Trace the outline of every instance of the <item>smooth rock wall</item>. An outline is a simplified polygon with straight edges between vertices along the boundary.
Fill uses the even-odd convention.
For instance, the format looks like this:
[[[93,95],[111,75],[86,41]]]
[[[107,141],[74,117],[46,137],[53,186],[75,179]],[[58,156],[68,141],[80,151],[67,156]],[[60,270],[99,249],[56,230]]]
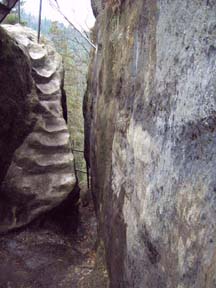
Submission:
[[[65,95],[63,89],[63,71],[62,60],[50,43],[37,44],[37,34],[30,29],[19,26],[2,25],[0,41],[0,94],[2,115],[0,120],[2,124],[0,128],[1,140],[0,153],[1,157],[0,188],[0,233],[25,225],[35,218],[59,205],[72,192],[76,182],[73,165],[73,156],[70,148],[69,135],[64,117],[67,112],[62,107]]]
[[[106,256],[109,272],[111,288],[176,288],[213,288],[216,284],[216,185],[215,177],[216,161],[216,2],[212,0],[207,1],[167,0],[125,0],[123,1],[109,1],[96,23],[97,41],[97,50],[92,61],[84,107],[86,134],[86,156],[91,168],[92,183],[99,224],[100,240],[105,244]]]

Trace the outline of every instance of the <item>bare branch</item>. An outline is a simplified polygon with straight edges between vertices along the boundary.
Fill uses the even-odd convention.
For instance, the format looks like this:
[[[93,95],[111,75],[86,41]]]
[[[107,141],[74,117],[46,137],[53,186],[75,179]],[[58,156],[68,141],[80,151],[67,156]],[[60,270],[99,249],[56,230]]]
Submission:
[[[56,5],[53,4],[51,0],[49,0],[51,6],[55,8],[62,17],[77,31],[95,50],[96,48],[96,47],[85,34],[78,29],[67,17],[61,10],[59,4],[57,0],[54,0],[56,4]]]

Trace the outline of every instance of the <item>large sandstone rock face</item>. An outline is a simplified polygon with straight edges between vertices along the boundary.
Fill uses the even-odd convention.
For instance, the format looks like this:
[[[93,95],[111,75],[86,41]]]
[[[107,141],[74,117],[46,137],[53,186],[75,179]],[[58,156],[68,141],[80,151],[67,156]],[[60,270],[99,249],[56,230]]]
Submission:
[[[102,16],[97,23],[97,50],[93,59],[89,79],[88,92],[85,97],[84,110],[86,122],[86,156],[91,168],[93,188],[99,222],[100,239],[104,242],[110,278],[110,287],[115,288],[164,288],[190,288],[216,287],[216,179],[215,175],[216,163],[216,2],[212,0],[206,1],[126,0],[118,3],[118,7],[107,4]]]
[[[69,135],[63,114],[62,103],[64,103],[63,82],[63,70],[61,58],[50,44],[37,44],[36,35],[32,30],[18,26],[3,25],[0,31],[0,97],[1,101],[0,114],[0,159],[0,232],[4,232],[28,223],[37,216],[55,207],[64,200],[73,189],[76,182],[73,167],[73,156],[70,150]]]

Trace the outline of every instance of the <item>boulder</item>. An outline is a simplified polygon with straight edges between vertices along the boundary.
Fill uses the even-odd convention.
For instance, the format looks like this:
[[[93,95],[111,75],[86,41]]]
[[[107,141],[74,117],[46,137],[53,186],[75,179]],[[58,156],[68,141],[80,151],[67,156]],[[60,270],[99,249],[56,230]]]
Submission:
[[[86,137],[86,157],[91,168],[92,184],[99,225],[99,237],[105,248],[111,288],[201,288],[205,287],[212,288],[216,285],[216,189],[215,171],[216,167],[216,2],[212,0],[206,1],[126,0],[118,2],[118,7],[112,5],[115,1],[109,1],[102,16],[97,19],[96,27],[97,35],[97,49],[92,60],[84,106]]]
[[[63,89],[63,72],[62,59],[49,42],[38,44],[36,33],[30,29],[19,26],[2,25],[0,32],[0,97],[1,101],[0,126],[0,147],[0,232],[5,232],[25,225],[38,216],[52,209],[65,200],[73,189],[76,183],[73,165],[73,156],[71,152],[68,129],[64,118],[62,105],[65,95]]]

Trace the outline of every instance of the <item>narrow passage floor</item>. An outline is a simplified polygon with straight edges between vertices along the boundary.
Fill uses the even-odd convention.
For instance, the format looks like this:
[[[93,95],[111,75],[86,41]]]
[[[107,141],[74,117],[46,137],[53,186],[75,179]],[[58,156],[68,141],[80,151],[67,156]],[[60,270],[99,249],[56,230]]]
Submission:
[[[96,234],[96,221],[93,207],[93,203],[86,207],[81,207],[81,222],[76,235],[71,233],[67,235],[57,228],[46,222],[41,228],[34,224],[19,231],[13,232],[7,235],[0,236],[0,288],[89,288],[103,288],[107,287],[107,275],[104,269],[100,267],[95,270],[96,254],[95,248]]]

